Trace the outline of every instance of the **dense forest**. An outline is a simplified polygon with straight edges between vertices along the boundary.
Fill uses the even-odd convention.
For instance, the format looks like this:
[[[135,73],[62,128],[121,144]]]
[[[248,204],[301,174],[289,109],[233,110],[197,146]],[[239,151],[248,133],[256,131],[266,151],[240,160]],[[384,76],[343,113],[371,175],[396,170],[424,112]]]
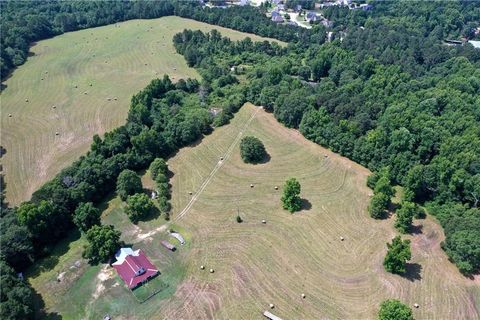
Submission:
[[[299,129],[304,136],[377,172],[388,173],[388,181],[404,186],[404,201],[416,201],[439,219],[447,237],[442,246],[452,261],[468,276],[480,270],[480,51],[469,45],[454,47],[442,45],[443,38],[472,37],[472,32],[480,18],[480,9],[472,2],[375,2],[372,12],[354,11],[339,7],[327,9],[325,13],[333,22],[334,41],[326,43],[324,26],[307,30],[275,25],[258,9],[247,7],[201,9],[195,3],[159,2],[1,2],[2,16],[1,64],[2,77],[24,62],[31,42],[64,32],[135,18],[149,18],[174,14],[290,42],[286,48],[266,42],[254,43],[249,38],[235,43],[214,31],[208,33],[186,30],[173,38],[176,50],[184,56],[188,64],[199,70],[203,80],[180,80],[173,84],[168,77],[157,79],[133,97],[126,124],[101,137],[95,135],[90,151],[33,194],[31,200],[14,209],[3,206],[0,221],[2,235],[0,239],[2,276],[1,318],[28,318],[32,317],[31,288],[16,276],[37,259],[48,254],[52,247],[74,227],[73,215],[77,209],[97,204],[113,190],[119,174],[126,169],[137,171],[146,168],[157,158],[166,158],[178,149],[209,133],[213,127],[225,124],[245,101],[264,106],[284,125]],[[208,111],[212,106],[223,110],[215,117]]]

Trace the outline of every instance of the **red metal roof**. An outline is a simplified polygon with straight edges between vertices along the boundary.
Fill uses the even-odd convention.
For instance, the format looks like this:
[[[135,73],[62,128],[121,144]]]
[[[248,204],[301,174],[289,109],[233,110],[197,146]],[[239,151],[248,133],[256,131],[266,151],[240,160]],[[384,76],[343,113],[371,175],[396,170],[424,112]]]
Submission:
[[[130,255],[127,256],[122,264],[117,265],[113,265],[119,275],[124,281],[130,289],[133,289],[143,282],[154,276],[160,272],[156,268],[148,259],[143,252],[144,251],[139,250],[138,256]]]

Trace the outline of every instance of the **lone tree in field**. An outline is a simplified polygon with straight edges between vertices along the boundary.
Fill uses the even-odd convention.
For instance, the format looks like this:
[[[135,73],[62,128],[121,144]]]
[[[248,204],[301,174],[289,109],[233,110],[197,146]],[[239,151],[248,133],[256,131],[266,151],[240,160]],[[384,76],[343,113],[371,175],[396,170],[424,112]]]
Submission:
[[[117,183],[116,190],[117,193],[124,202],[129,195],[133,195],[133,194],[142,192],[142,185],[140,177],[133,171],[126,169],[121,172],[117,179]]]
[[[285,183],[283,190],[283,195],[281,199],[284,208],[292,213],[301,209],[301,200],[300,196],[301,187],[299,182],[294,178],[289,178]]]
[[[77,208],[73,217],[73,221],[78,228],[83,233],[87,232],[93,225],[100,225],[100,211],[98,208],[94,207],[92,202],[88,202],[86,203],[81,203]]]
[[[106,262],[115,252],[119,248],[120,244],[120,231],[115,230],[113,226],[101,226],[95,225],[87,231],[86,236],[88,243],[85,247],[85,251],[83,253],[83,257],[89,260],[90,264],[95,264],[99,262]]]
[[[411,308],[406,305],[395,299],[390,299],[382,302],[380,308],[378,315],[378,320],[414,320]]]
[[[146,217],[153,211],[155,207],[152,201],[146,194],[142,193],[137,193],[127,198],[127,206],[125,210],[130,220],[135,224],[142,219]]]
[[[240,145],[240,150],[242,159],[246,163],[258,163],[265,159],[267,155],[265,148],[262,142],[258,138],[251,136],[247,136],[242,139]]]
[[[400,236],[397,236],[393,239],[391,244],[387,243],[388,250],[383,263],[386,271],[393,273],[400,274],[405,273],[406,269],[406,261],[411,259],[410,240],[402,240]]]

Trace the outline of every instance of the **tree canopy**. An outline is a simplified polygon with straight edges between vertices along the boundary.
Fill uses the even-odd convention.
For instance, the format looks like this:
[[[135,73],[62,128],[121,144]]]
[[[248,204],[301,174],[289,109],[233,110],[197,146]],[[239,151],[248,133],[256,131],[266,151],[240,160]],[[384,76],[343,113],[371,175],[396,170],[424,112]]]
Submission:
[[[87,231],[86,236],[88,243],[85,248],[83,255],[84,258],[88,259],[90,263],[95,264],[101,262],[107,262],[120,247],[120,232],[114,229],[114,227],[110,225],[108,226],[101,226],[95,225]]]
[[[283,194],[281,199],[283,208],[291,212],[292,213],[300,210],[302,206],[302,202],[300,197],[301,187],[300,183],[294,178],[289,178],[285,183],[283,190]]]
[[[262,161],[267,157],[267,153],[263,144],[258,138],[251,136],[247,136],[241,139],[240,146],[240,153],[242,158],[245,163],[258,163]]]
[[[127,197],[136,193],[142,192],[142,185],[140,177],[132,170],[125,169],[119,174],[117,181],[117,185],[116,189],[117,193],[123,201],[127,200]]]
[[[392,273],[401,274],[406,272],[406,262],[411,259],[410,240],[402,240],[400,236],[396,236],[392,241],[392,243],[387,243],[388,250],[383,263],[385,270]]]
[[[149,216],[155,208],[155,206],[150,198],[146,194],[142,193],[137,193],[127,198],[127,206],[125,211],[132,222],[136,224],[139,221]]]
[[[390,299],[382,302],[380,308],[378,315],[378,320],[414,320],[411,308],[406,305],[395,299]]]

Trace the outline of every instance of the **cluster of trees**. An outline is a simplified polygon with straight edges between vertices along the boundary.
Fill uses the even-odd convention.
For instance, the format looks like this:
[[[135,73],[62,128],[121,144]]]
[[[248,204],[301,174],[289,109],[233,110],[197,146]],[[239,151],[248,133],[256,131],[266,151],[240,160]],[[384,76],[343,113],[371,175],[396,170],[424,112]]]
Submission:
[[[156,185],[157,200],[161,212],[164,213],[166,220],[169,220],[171,206],[169,201],[170,197],[170,188],[168,174],[168,168],[167,164],[164,159],[160,158],[156,158],[151,164],[149,168],[152,180],[154,180]]]
[[[267,157],[267,153],[263,144],[259,139],[253,136],[247,136],[241,139],[240,146],[240,153],[241,157],[245,163],[254,163],[252,164],[258,163],[262,161]]]
[[[391,198],[395,195],[395,191],[391,185],[388,168],[383,168],[383,169],[372,175],[367,178],[367,184],[374,192],[369,204],[368,211],[371,217],[377,219],[383,218],[386,216],[387,212],[386,212],[391,202]]]
[[[302,206],[302,201],[300,197],[301,186],[297,179],[293,178],[289,178],[285,183],[283,190],[283,194],[281,198],[282,205],[284,209],[292,213],[301,210]]]

